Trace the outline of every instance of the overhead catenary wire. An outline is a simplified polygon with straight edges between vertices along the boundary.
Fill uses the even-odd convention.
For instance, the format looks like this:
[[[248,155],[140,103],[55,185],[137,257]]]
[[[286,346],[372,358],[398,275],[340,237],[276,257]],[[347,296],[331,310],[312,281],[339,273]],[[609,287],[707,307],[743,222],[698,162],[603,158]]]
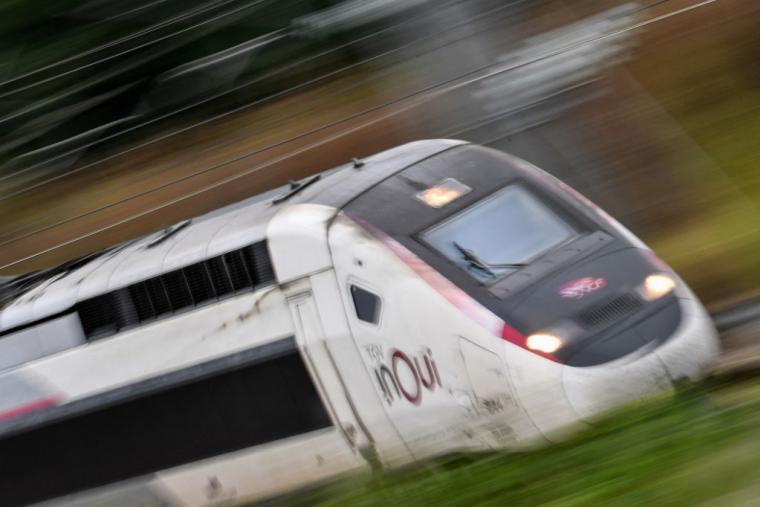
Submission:
[[[4,238],[30,227],[35,224],[57,216],[92,201],[96,201],[106,195],[127,188],[131,185],[146,178],[146,174],[132,179],[125,184],[120,185],[115,188],[107,188],[89,196],[87,200],[77,202],[62,210],[57,210],[18,227],[0,234],[0,238]],[[20,241],[24,239],[109,209],[140,196],[133,195],[105,204],[40,228],[22,235],[0,242],[0,247]],[[333,91],[326,96],[320,96],[318,103],[358,85],[353,83],[350,87]],[[191,158],[219,147],[219,143],[184,157]],[[147,177],[153,176],[163,169],[174,167],[179,164],[170,164],[149,172]],[[314,108],[310,107],[305,110],[307,111]]]
[[[0,195],[0,202],[22,194],[124,155],[165,140],[188,131],[304,88],[367,64],[462,27],[513,6],[522,3],[527,0],[517,0],[452,26],[355,63],[350,64],[320,76],[233,109],[163,135],[82,166],[73,169],[7,194]],[[410,21],[407,21],[342,45],[309,58],[284,67],[275,72],[263,75],[225,91],[142,123],[125,129],[87,144],[68,151],[1,177],[0,181],[4,181],[28,172],[60,159],[127,133],[188,110],[269,78],[278,73],[288,70],[312,60],[359,42]]]
[[[7,180],[73,154],[108,141],[117,137],[189,110],[244,88],[263,81],[281,73],[326,55],[340,50],[416,20],[407,20],[402,22],[341,45],[308,58],[290,64],[214,95],[182,107],[141,123],[95,140],[82,146],[77,147],[9,174],[0,177],[0,181]],[[527,0],[517,0],[474,17],[467,21],[408,44],[379,55],[378,58],[406,48],[410,45],[442,34],[448,31],[459,28],[464,25],[526,1]],[[96,161],[81,169],[88,168],[134,150],[130,149],[116,154],[109,158]],[[630,15],[663,3],[669,0],[659,0],[655,3],[633,10],[625,15]],[[339,69],[336,73],[342,72],[355,68],[373,60],[371,59]],[[244,108],[262,103],[255,102],[228,113],[233,114]],[[186,130],[182,130],[153,141],[159,142],[177,133],[181,133]],[[58,176],[62,178],[79,170],[75,170]],[[7,196],[0,196],[0,201],[7,197],[12,197],[19,194],[15,193]],[[149,142],[145,144],[133,147],[139,149],[153,143]],[[302,86],[309,86],[317,81],[309,81]],[[210,120],[214,121],[226,115],[225,113]],[[293,91],[300,89],[300,85],[289,90]],[[323,77],[334,77],[335,73]]]
[[[76,7],[73,11],[68,11],[66,17],[71,17],[77,19],[83,19],[88,20],[80,26],[80,28],[96,26],[123,17],[128,16],[137,12],[152,8],[156,6],[167,2],[167,0],[155,0],[155,1],[136,7],[127,10],[110,16],[98,19],[91,19],[86,13],[82,14]],[[41,67],[29,71],[30,75],[36,73]],[[54,62],[48,65],[56,66],[58,62]],[[11,79],[7,82],[12,82],[16,79]],[[86,10],[88,6],[84,5],[84,10]],[[0,80],[0,87],[4,83]],[[93,14],[92,18],[96,18],[97,16]],[[19,78],[23,78],[25,76],[18,76]]]
[[[59,66],[134,39],[197,15],[238,0],[215,0],[204,5],[200,6],[174,17],[155,24],[141,30],[68,57],[0,82],[0,87]],[[135,8],[99,21],[102,22],[117,18],[134,12],[155,6],[167,0],[158,0]],[[650,4],[636,9],[630,13],[624,15],[628,15],[645,10],[666,2],[670,0],[658,0]],[[3,97],[48,81],[50,79],[40,81],[29,86],[8,91]],[[79,70],[75,68],[72,72]]]
[[[653,2],[637,8],[624,15],[630,15],[650,9],[667,2],[671,0],[656,0]]]
[[[403,22],[335,47],[328,50],[284,66],[209,97],[200,100],[128,128],[122,130],[73,149],[4,176],[0,176],[0,182],[25,173],[85,149],[95,146],[133,131],[189,110],[227,95],[244,88],[263,81],[327,55],[333,53],[397,27],[407,22]]]
[[[327,143],[400,113],[436,96],[467,86],[478,81],[502,74],[563,53],[643,27],[704,6],[713,3],[718,0],[705,0],[696,4],[605,34],[539,55],[511,65],[498,64],[485,66],[481,68],[424,88],[357,113],[348,116],[317,128],[203,169],[168,183],[156,187],[146,192],[152,192],[245,159],[262,152],[291,142],[409,99],[428,93],[430,95],[420,98],[417,102],[364,123],[353,128],[307,146],[255,167],[216,182],[162,204],[77,237],[50,247],[12,262],[0,266],[0,270],[9,268],[135,220],[254,173],[268,166]],[[503,67],[478,77],[470,77],[494,67]]]
[[[84,212],[74,216],[64,219],[31,232],[17,236],[7,240],[0,242],[0,247],[19,241],[34,235],[86,217],[118,205],[135,198],[140,197],[139,195],[133,195],[124,198]],[[10,230],[0,233],[0,238],[4,238],[23,230],[27,229],[35,224],[56,216],[61,213],[61,209],[41,217],[32,221]],[[439,45],[425,52],[436,51],[465,39],[479,34],[482,31],[477,31],[455,39],[447,41],[445,44]],[[132,180],[126,184],[100,192],[89,199],[92,200],[106,193],[120,190],[127,187],[135,181]],[[494,11],[490,11],[478,16],[479,17],[490,16]],[[80,202],[67,209],[73,209],[84,203]],[[439,35],[455,27],[451,27],[432,36]],[[524,0],[519,0],[510,5],[513,5],[521,2]],[[330,94],[341,93],[341,89]],[[369,36],[381,33],[377,32]],[[470,21],[475,21],[472,17]]]
[[[95,145],[100,144],[116,137],[186,111],[203,104],[217,99],[223,96],[271,77],[274,73],[269,73],[214,95],[134,126],[125,129],[105,137],[99,138],[89,143],[57,155],[12,173],[0,177],[0,181],[6,180],[40,167]],[[390,30],[414,20],[407,20],[400,23],[342,45],[305,60],[298,61],[278,70],[283,71],[310,60],[341,49],[388,30]],[[22,111],[0,119],[1,123],[27,113],[41,106],[46,105],[61,98],[57,97],[47,101],[33,108]],[[660,4],[670,0],[659,0],[654,3],[634,10],[621,16],[633,14]],[[525,1],[526,0],[519,0],[493,10],[477,17],[483,17]],[[276,32],[284,32],[288,29],[283,29],[266,35],[270,37]],[[80,87],[75,91],[80,91],[88,86]],[[198,28],[202,23],[189,28]],[[269,42],[276,40],[272,38]],[[279,38],[287,36],[283,35]]]
[[[124,198],[84,212],[74,216],[64,219],[31,232],[17,236],[7,240],[0,242],[0,247],[19,241],[34,235],[86,217],[105,210],[123,203],[132,199],[140,197],[140,195],[133,195]],[[35,224],[56,216],[61,212],[58,209],[57,211],[41,217],[13,229],[0,234],[0,238],[4,238],[23,230],[27,229]],[[470,33],[462,37],[448,41],[444,44],[436,46],[428,51],[435,51],[447,46],[478,34],[479,32]],[[334,49],[320,54],[323,55],[345,46],[378,34],[386,30],[382,30],[361,38]],[[117,191],[135,182],[131,180],[129,183],[100,192],[96,196],[102,195],[108,192]],[[431,35],[434,37],[457,27],[450,27],[442,31]],[[489,11],[478,16],[478,18],[492,15],[495,11]],[[525,0],[519,0],[504,7],[520,3]],[[80,202],[70,208],[72,209],[79,206],[83,203]],[[299,63],[299,61],[286,67],[289,68]],[[404,22],[393,26],[396,27],[406,23]],[[473,22],[476,18],[471,18],[468,22]],[[317,55],[311,58],[316,58],[321,55]],[[498,11],[504,8],[494,9]],[[421,41],[413,41],[413,43],[417,43]],[[340,93],[339,90],[333,93]],[[398,48],[391,51],[395,52]]]
[[[21,92],[75,73],[135,51],[155,44],[178,35],[208,24],[246,9],[259,5],[268,0],[255,0],[250,3],[193,25],[130,48],[120,52],[84,65],[76,68],[36,82],[4,93],[0,93],[0,99]],[[0,120],[1,124],[18,115],[12,115]],[[234,0],[225,0],[226,3]]]
[[[19,241],[34,235],[60,226],[105,210],[138,196],[129,196],[122,200],[103,205],[103,206],[86,211],[74,216],[64,219],[31,232],[17,236],[7,240],[0,242],[0,247]],[[56,210],[56,211],[33,220],[13,229],[0,233],[0,238],[4,238],[29,228],[33,225],[54,217],[65,211],[81,206],[84,203],[80,201],[75,205],[63,210]],[[315,58],[372,36],[377,35],[386,30],[394,28],[406,23],[406,21],[374,33],[343,45],[310,58],[308,60]],[[128,183],[102,191],[89,198],[88,201],[94,200],[106,193],[120,190],[127,187],[136,180],[130,180]],[[435,51],[444,47],[480,33],[480,30],[457,39],[451,40],[441,45],[435,47],[428,51]],[[286,70],[300,63],[296,62],[274,72]],[[494,11],[490,11],[479,17],[490,16]],[[519,0],[509,5],[520,4],[523,0]],[[438,35],[454,27],[449,28],[432,36]],[[333,93],[340,93],[339,90]],[[305,62],[304,59],[299,62]]]
[[[137,7],[128,10],[102,19],[95,22],[95,24],[109,21],[114,19],[128,15],[141,10],[148,9],[155,6],[166,2],[166,0],[156,0],[156,1]]]
[[[81,92],[127,71],[143,65],[147,62],[176,50],[187,42],[185,41],[178,44],[169,44],[164,47],[159,46],[152,51],[142,52],[136,57],[126,61],[122,65],[108,69],[102,73],[93,76],[81,83],[68,88],[63,91],[43,100],[21,109],[0,119],[1,123],[26,115],[34,111]],[[241,14],[236,14],[236,19]],[[194,36],[191,38],[196,38],[199,36]]]
[[[192,9],[179,15],[120,38],[68,57],[0,82],[1,87],[6,85],[59,66],[123,43],[153,32],[187,19],[233,2],[238,0],[216,0]],[[19,88],[7,92],[7,96],[11,94],[26,88]],[[144,6],[127,12],[146,8],[148,6]],[[160,2],[155,2],[149,6],[165,1],[166,0],[160,0]],[[46,81],[41,81],[33,85],[40,84]]]

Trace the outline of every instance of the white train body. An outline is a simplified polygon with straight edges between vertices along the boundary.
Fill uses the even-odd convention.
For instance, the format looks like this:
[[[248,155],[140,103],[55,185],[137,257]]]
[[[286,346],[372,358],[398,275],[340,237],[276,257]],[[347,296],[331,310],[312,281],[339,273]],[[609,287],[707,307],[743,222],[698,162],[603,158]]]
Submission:
[[[600,411],[670,388],[681,379],[698,378],[718,353],[717,337],[707,314],[691,292],[626,230],[535,168],[485,149],[451,141],[426,141],[403,146],[367,159],[362,167],[344,167],[295,189],[281,199],[264,196],[116,248],[21,287],[0,312],[0,468],[0,505],[204,505],[274,496],[344,473],[398,466],[445,453],[527,448],[560,439],[566,429],[585,426]],[[473,156],[467,150],[498,159],[567,197],[585,216],[604,224],[607,239],[594,239],[616,255],[644,255],[676,282],[668,303],[641,324],[628,324],[604,343],[658,318],[667,323],[667,335],[601,359],[589,359],[583,350],[565,358],[526,347],[525,335],[537,330],[574,329],[564,313],[548,323],[514,325],[493,309],[509,296],[489,303],[458,280],[473,278],[470,268],[452,265],[451,273],[430,263],[447,261],[442,255],[425,259],[389,227],[365,219],[374,212],[407,224],[406,206],[428,206],[415,197],[430,184],[418,185],[396,206],[380,193],[379,201],[369,198],[398,175],[446,156]],[[628,294],[643,282],[622,263],[594,285],[585,282],[541,295],[563,305],[580,304],[608,290],[591,311],[613,296],[615,271],[634,278],[624,292]],[[536,280],[562,276],[574,283],[577,268],[599,278],[599,256],[571,259],[565,268],[535,275]],[[600,325],[613,330],[610,318],[633,319],[651,303],[641,302],[631,310],[602,310]],[[535,290],[523,283],[512,313],[518,315]],[[596,233],[575,226],[570,245]],[[474,283],[493,291],[501,290],[480,280],[486,271],[476,266]],[[478,185],[461,175],[455,178],[476,194]],[[514,278],[534,264],[526,263],[504,279]],[[502,192],[497,184],[482,195]],[[445,174],[429,179],[434,183],[452,176]],[[236,280],[243,267],[248,281]],[[678,318],[655,317],[678,311]]]

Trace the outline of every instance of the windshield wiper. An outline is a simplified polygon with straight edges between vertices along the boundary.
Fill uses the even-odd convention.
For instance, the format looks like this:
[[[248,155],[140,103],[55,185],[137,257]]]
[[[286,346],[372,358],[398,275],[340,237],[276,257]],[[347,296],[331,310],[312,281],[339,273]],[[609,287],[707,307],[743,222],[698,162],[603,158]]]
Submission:
[[[528,264],[520,263],[496,264],[488,263],[480,258],[471,250],[465,248],[455,241],[453,242],[454,246],[464,255],[464,259],[470,263],[473,266],[484,271],[490,275],[495,276],[495,274],[491,269],[517,269],[525,266]]]

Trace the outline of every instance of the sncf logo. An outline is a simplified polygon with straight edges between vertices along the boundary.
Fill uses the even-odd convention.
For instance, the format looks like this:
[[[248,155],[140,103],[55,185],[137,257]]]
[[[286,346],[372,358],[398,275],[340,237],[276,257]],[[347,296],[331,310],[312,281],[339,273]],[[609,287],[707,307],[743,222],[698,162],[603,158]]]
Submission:
[[[374,373],[380,389],[388,404],[392,405],[396,399],[405,399],[415,405],[420,405],[424,391],[434,391],[436,387],[442,387],[440,376],[435,362],[432,356],[432,352],[429,348],[421,354],[415,355],[408,355],[399,349],[389,349],[388,354],[389,359],[385,360],[381,350],[376,346],[367,347],[367,352],[376,362]]]
[[[602,288],[606,285],[605,279],[601,277],[597,278],[593,277],[584,277],[570,282],[558,288],[557,291],[563,298],[571,298],[578,299],[583,297]]]

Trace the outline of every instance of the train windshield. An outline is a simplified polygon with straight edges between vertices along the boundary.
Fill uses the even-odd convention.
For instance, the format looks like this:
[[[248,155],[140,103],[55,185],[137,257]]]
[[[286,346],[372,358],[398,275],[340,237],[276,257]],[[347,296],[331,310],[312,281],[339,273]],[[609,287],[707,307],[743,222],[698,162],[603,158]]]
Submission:
[[[479,281],[489,281],[511,273],[545,253],[577,236],[577,232],[524,187],[510,186],[505,189],[465,210],[448,220],[423,233],[420,238]]]

